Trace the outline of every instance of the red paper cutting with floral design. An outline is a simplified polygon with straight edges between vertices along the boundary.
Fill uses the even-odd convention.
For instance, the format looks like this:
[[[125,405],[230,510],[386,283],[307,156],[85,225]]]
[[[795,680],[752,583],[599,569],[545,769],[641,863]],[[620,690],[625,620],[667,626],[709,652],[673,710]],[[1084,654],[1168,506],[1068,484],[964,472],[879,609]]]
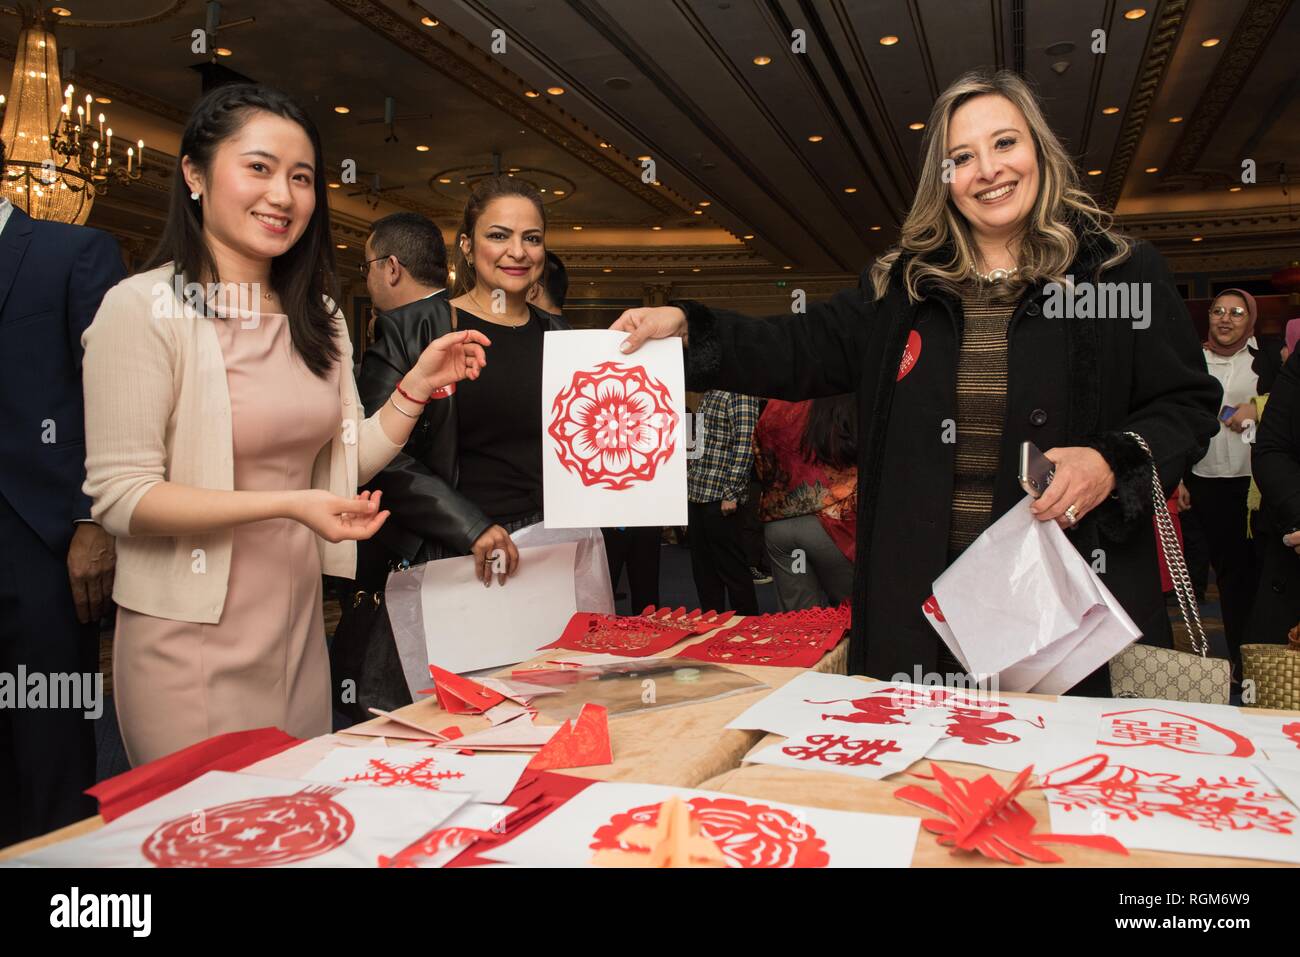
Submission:
[[[695,635],[703,635],[723,625],[733,617],[733,613],[710,610],[704,613],[698,608],[688,613],[683,606],[673,610],[666,608],[657,609],[652,605],[648,605],[638,617],[653,624],[688,630]]]
[[[575,474],[584,485],[618,491],[653,480],[657,468],[674,454],[678,416],[673,410],[668,387],[648,374],[643,366],[629,366],[613,361],[599,364],[594,370],[576,372],[567,388],[563,389],[553,402],[548,433],[555,442],[555,453],[565,469]]]
[[[1203,719],[1164,709],[1143,708],[1105,713],[1097,744],[1114,747],[1138,747],[1149,746],[1192,754],[1232,757],[1248,757],[1257,753],[1253,743],[1242,734]]]
[[[1028,783],[1033,766],[1022,770],[1005,790],[989,774],[973,780],[954,777],[932,762],[931,774],[940,787],[940,796],[918,785],[907,785],[895,791],[895,798],[943,816],[922,820],[922,827],[938,836],[938,843],[958,851],[976,852],[992,859],[1018,865],[1028,859],[1041,863],[1060,863],[1064,859],[1041,845],[1048,844],[1073,844],[1128,855],[1127,849],[1114,838],[1103,835],[1062,835],[1033,832],[1037,822],[1015,799]]]
[[[729,867],[757,868],[826,867],[831,862],[824,842],[810,826],[803,823],[790,811],[730,798],[693,797],[689,799],[692,819],[698,823],[700,835],[715,843],[726,858]],[[616,815],[594,832],[590,850],[637,851],[620,841],[620,836],[636,825],[654,825],[658,819],[661,805],[657,803],[634,808]]]
[[[604,706],[588,703],[583,705],[576,721],[566,720],[559,730],[537,753],[526,767],[534,771],[553,770],[610,764],[613,760],[608,724],[608,712]]]
[[[316,857],[340,847],[352,834],[356,825],[350,812],[331,797],[342,792],[342,788],[311,786],[292,794],[243,800],[213,807],[163,823],[142,842],[141,851],[146,860],[158,867],[259,867],[283,865]]]
[[[544,648],[561,648],[592,653],[607,653],[630,657],[647,657],[666,650],[692,634],[691,630],[659,624],[640,616],[617,616],[586,612],[578,612],[573,615],[560,638]]]
[[[785,613],[748,617],[738,625],[723,630],[708,639],[685,648],[674,657],[726,664],[778,666],[783,667],[812,667],[830,650],[838,644],[850,626],[850,613],[847,605],[836,608],[817,608]]]

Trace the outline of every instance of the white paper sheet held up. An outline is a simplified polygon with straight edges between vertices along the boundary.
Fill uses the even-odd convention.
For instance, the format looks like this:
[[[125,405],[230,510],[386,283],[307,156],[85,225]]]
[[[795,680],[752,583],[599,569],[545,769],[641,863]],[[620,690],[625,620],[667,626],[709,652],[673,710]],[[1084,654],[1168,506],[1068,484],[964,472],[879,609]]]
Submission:
[[[494,582],[487,588],[475,576],[475,557],[466,555],[427,563],[421,589],[422,609],[428,661],[457,674],[517,663],[534,656],[538,648],[557,639],[575,612],[574,569],[575,542],[519,549],[520,559],[517,572],[502,586]]]
[[[685,395],[682,345],[678,338],[648,342],[630,357],[618,351],[627,334],[606,330],[570,330],[545,333],[542,384],[543,474],[545,523],[548,528],[607,526],[683,525],[687,520],[686,494]]]

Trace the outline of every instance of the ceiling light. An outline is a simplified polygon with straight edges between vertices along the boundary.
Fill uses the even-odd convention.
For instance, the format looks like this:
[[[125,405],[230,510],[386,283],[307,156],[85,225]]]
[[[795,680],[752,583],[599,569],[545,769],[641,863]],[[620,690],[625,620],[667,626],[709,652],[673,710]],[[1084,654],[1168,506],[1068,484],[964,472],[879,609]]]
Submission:
[[[1220,44],[1220,39],[1218,38],[1208,38],[1200,43],[1203,48],[1210,48]]]
[[[770,64],[772,62],[771,57],[762,55],[753,58],[754,65],[763,66]]]
[[[337,243],[335,248],[342,250],[349,248],[346,243]]]
[[[824,137],[821,135],[811,135],[808,137],[808,141],[814,143],[819,143],[823,141]]]
[[[754,234],[745,234],[742,238],[745,240],[752,240],[755,238]]]
[[[882,227],[879,225],[872,225],[870,228],[871,231],[880,231]]]
[[[1087,171],[1087,175],[1092,176],[1097,176],[1102,174],[1104,170],[1098,169],[1091,169]]]
[[[899,41],[899,37],[892,35],[888,35],[880,37],[879,41],[880,45],[889,46],[896,45]]]
[[[1183,117],[1179,116],[1174,116],[1169,118],[1168,122],[1174,124],[1179,123],[1183,121]]]
[[[651,227],[653,231],[658,231],[662,230],[663,226],[656,225]]]
[[[711,205],[711,201],[705,200],[701,200],[698,205],[701,207],[707,207]]]
[[[703,215],[703,211],[699,209],[696,209],[692,211],[694,215]]]
[[[1234,186],[1228,188],[1228,191],[1233,192],[1237,192],[1242,190],[1242,186],[1238,185]]]
[[[52,7],[50,12],[60,17],[67,17],[72,15],[72,13],[68,8],[62,7]]]
[[[575,225],[571,228],[576,231],[580,231],[584,228],[580,225]]]
[[[700,273],[701,269],[697,267],[693,268],[692,267],[692,272],[696,273]]]
[[[599,143],[600,148],[606,149],[610,148],[610,144],[603,141]]]
[[[859,190],[855,187],[844,187],[844,193],[851,194],[855,193]]]
[[[1191,242],[1199,242],[1203,241],[1203,236],[1198,235],[1191,237]]]
[[[1147,12],[1143,7],[1128,9],[1124,14],[1124,19],[1133,20],[1141,19]]]
[[[782,267],[784,270],[788,270],[792,269],[792,265],[786,265]]]
[[[523,94],[529,98],[538,98],[541,94],[537,91],[533,90],[528,90]]]
[[[604,273],[612,273],[612,268],[603,268],[602,271]]]
[[[109,97],[103,96],[95,96],[95,103],[106,104],[111,104],[113,100]]]
[[[926,123],[920,122],[914,122],[908,125],[909,130],[918,131],[924,129]]]
[[[647,162],[651,160],[651,157],[648,155],[642,155],[635,158],[640,162]]]
[[[1158,167],[1147,167],[1144,171],[1149,174],[1158,172]]]
[[[1109,106],[1102,109],[1102,113],[1105,115],[1112,115],[1118,113],[1120,108],[1116,106]]]
[[[424,144],[420,144],[415,147],[416,150],[420,152],[426,152],[430,150],[429,146]]]
[[[435,27],[439,25],[439,21],[429,16],[425,16],[421,18],[421,24],[427,27]]]
[[[339,105],[334,107],[334,112],[341,114],[347,114],[350,112],[350,108],[344,105]]]
[[[341,188],[341,184],[336,182],[328,182],[328,188],[333,189],[337,189]]]
[[[554,189],[553,191],[554,195],[559,196],[566,195],[566,191],[559,189]]]
[[[564,88],[557,86],[547,87],[547,93],[554,96],[562,95],[566,92]]]
[[[220,56],[227,57],[232,56],[232,52],[229,48],[221,47],[217,47],[215,53]]]

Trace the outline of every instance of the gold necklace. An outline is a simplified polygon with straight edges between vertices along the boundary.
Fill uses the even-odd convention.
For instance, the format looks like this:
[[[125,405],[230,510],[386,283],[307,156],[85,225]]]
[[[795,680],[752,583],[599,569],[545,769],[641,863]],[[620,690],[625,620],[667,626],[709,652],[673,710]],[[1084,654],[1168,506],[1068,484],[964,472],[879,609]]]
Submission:
[[[522,321],[502,322],[494,320],[489,320],[485,317],[492,311],[484,309],[475,294],[475,290],[470,290],[468,296],[478,309],[480,313],[486,321],[495,322],[495,324],[504,326],[508,328],[520,328],[528,324],[531,318],[531,313],[527,314]]]

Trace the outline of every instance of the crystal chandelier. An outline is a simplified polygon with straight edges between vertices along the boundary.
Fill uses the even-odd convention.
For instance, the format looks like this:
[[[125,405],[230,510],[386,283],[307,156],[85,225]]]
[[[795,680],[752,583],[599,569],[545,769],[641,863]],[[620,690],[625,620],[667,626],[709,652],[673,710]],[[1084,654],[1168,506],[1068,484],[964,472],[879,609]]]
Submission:
[[[56,42],[40,14],[26,17],[19,37],[9,98],[0,97],[0,138],[6,146],[6,165],[0,173],[0,194],[36,219],[85,224],[96,196],[106,193],[111,178],[125,183],[140,179],[144,141],[127,148],[125,156],[114,160],[112,129],[104,127],[105,116],[100,112],[97,126],[93,114],[93,98],[87,94],[84,104],[72,109],[73,86],[61,89]]]

